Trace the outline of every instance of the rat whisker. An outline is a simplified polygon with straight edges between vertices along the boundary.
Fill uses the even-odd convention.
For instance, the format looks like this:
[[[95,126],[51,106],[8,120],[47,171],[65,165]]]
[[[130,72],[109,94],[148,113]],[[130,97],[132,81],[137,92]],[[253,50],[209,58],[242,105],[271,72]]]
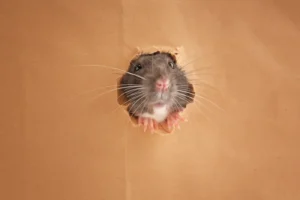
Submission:
[[[196,83],[191,83],[193,87],[198,88],[203,88],[204,86],[209,88],[217,92],[218,91],[219,91],[217,87],[216,89],[216,87],[212,85],[207,82],[203,81],[200,81]],[[176,84],[179,88],[186,89],[188,89],[188,86],[183,84]],[[185,87],[180,87],[183,86]]]
[[[201,72],[205,70],[212,70],[215,68],[209,67],[200,67],[200,68],[188,70],[184,70],[182,71],[186,74],[188,74],[196,72]]]
[[[189,79],[189,82],[193,85],[198,85],[202,84],[211,85],[209,86],[213,87],[211,83],[208,83],[208,81],[206,81],[203,79],[195,80],[197,79]]]
[[[142,92],[138,93],[136,91],[135,95],[137,95],[132,98],[128,98],[128,100],[122,104],[125,105],[131,101],[135,100],[137,98],[142,97],[140,96],[144,94]],[[114,109],[111,113],[111,114],[115,112],[123,106],[119,105],[118,104],[117,108]],[[121,95],[117,98],[119,99],[122,95]]]
[[[201,69],[197,68],[199,69],[194,69],[187,71],[184,70],[182,71],[184,76],[185,74],[186,76],[190,75],[205,74],[215,74],[219,73],[218,71],[213,69],[214,68],[199,68]]]
[[[134,108],[134,112],[133,110],[132,114],[136,114],[136,112],[140,107],[141,105],[145,105],[142,107],[142,111],[145,107],[147,102],[147,98],[145,98],[136,108],[135,110]],[[145,97],[146,97],[146,96],[145,95]]]
[[[135,96],[140,94],[144,94],[143,90],[136,90],[134,91],[129,91],[131,92],[127,95],[125,96],[129,99],[134,99]]]
[[[125,73],[133,76],[135,76],[142,79],[143,80],[147,80],[143,77],[138,75],[128,72]]]
[[[211,110],[205,106],[206,105],[202,103],[202,102],[195,98],[196,99],[194,99],[196,103],[198,103],[204,107],[207,111],[211,112]],[[191,96],[180,93],[181,96],[184,96],[189,98]],[[181,99],[183,100],[187,102],[189,101],[186,99]]]
[[[211,79],[215,77],[215,74],[201,73],[203,74],[192,74],[186,75],[186,77],[189,81],[193,81],[204,80]]]
[[[193,84],[193,87],[200,89],[202,88],[203,90],[203,87],[208,87],[210,89],[215,91],[216,92],[220,92],[218,91],[220,90],[215,87],[208,84],[202,83],[204,84]]]
[[[93,98],[93,100],[105,94],[116,91],[120,89],[123,89],[123,87],[118,87],[120,88],[115,88],[111,90],[106,91],[95,96],[97,97]],[[141,89],[141,88],[137,86],[136,89]],[[129,87],[124,87],[127,88]]]
[[[211,119],[205,115],[208,115],[203,111],[201,109],[198,105],[197,103],[201,104],[199,105],[201,106],[202,105],[206,110],[207,108],[200,102],[196,101],[195,104],[195,105],[200,113],[201,113],[204,118],[206,118],[206,120],[211,121]],[[180,97],[182,96],[186,96],[184,95],[179,95],[176,97],[186,102],[187,104],[188,102],[188,100]]]
[[[173,97],[171,97],[171,103],[175,105],[176,109],[178,109],[178,106],[176,102],[175,103],[175,98]]]
[[[125,105],[129,102],[135,99],[135,97],[137,97],[141,94],[143,94],[143,92],[138,90],[139,91],[132,91],[134,92],[130,91],[131,93],[125,97],[129,98],[128,99],[127,101],[123,103]],[[119,98],[125,94],[125,92],[123,93],[119,96],[118,96],[117,100],[118,102]],[[132,95],[135,95],[133,98]]]
[[[224,109],[223,109],[218,105],[206,97],[205,97],[201,95],[195,94],[185,91],[181,90],[176,90],[181,94],[188,93],[186,94],[196,95],[194,96],[197,97],[206,101],[210,103],[215,106],[222,111],[225,112]],[[193,99],[192,98],[192,97],[186,95],[186,97]],[[195,99],[196,101],[197,99],[195,97]],[[182,92],[183,92],[185,93],[181,93]]]
[[[120,71],[133,76],[137,77],[141,79],[146,80],[145,78],[136,74],[134,74],[125,70],[124,70],[114,67],[103,65],[80,65],[78,66],[82,66],[85,67],[83,66],[92,67],[99,67],[111,69]]]
[[[138,91],[136,92],[135,92],[129,95],[132,95],[131,96],[127,95],[129,96],[127,96],[129,100],[125,102],[128,103],[130,101],[132,101],[136,99],[145,93],[141,92],[143,91]],[[135,96],[132,96],[133,94]]]
[[[195,99],[191,96],[180,92],[178,90],[178,94],[181,96],[187,97],[188,98],[192,100],[197,100]]]
[[[118,86],[118,88],[125,87],[142,87],[142,85],[138,84],[127,85],[125,84],[120,84],[122,85]]]
[[[138,94],[143,93],[143,91],[139,90],[141,91],[135,91],[126,96],[127,98],[131,100],[132,99],[137,95],[140,95]],[[132,96],[133,96],[133,97],[132,98]]]
[[[204,86],[206,86],[212,89],[213,90],[218,90],[212,86],[203,84],[204,85],[199,85],[191,84],[193,88],[193,90],[196,94],[197,93],[199,92],[195,89],[197,88],[198,89],[203,89]],[[182,90],[182,89],[186,91],[186,90],[189,91],[190,91],[191,88],[189,86],[185,85],[177,85],[177,89]]]
[[[190,80],[191,79],[197,79],[195,80],[199,79],[203,79],[205,77],[215,77],[216,74],[202,73],[197,73],[199,74],[193,73],[195,74],[189,74],[185,76]]]
[[[173,99],[172,97],[174,104],[175,102],[175,107],[176,107],[178,111],[182,109],[179,108],[181,108],[180,103],[176,100],[177,99],[173,97]]]
[[[199,73],[195,72],[190,72],[192,73],[182,73],[176,76],[176,77],[180,78],[181,77],[185,77],[190,80],[192,78],[198,78],[198,79],[202,78],[206,76],[215,76],[217,72],[197,72]]]
[[[122,94],[119,96],[125,95],[126,93],[127,96],[130,95],[135,92],[141,91],[144,89],[142,88],[126,88],[124,89],[122,88],[117,90],[118,94]]]
[[[143,86],[139,85],[137,85],[133,86],[135,85],[132,85],[128,86],[122,86],[115,88],[118,89],[127,89],[130,88],[128,89],[135,88],[143,88]]]
[[[109,86],[103,86],[92,89],[79,94],[77,95],[79,96],[90,93],[97,91],[104,88],[116,87],[118,85],[111,85]]]
[[[190,79],[191,78],[198,78],[198,79],[205,76],[214,76],[217,74],[207,73],[189,73],[191,74],[186,74],[185,76]]]
[[[141,111],[144,111],[144,108],[145,110],[147,103],[150,101],[146,99],[148,98],[145,98],[143,102],[140,103],[143,104],[142,109],[141,107]],[[139,107],[138,105],[137,110]],[[135,110],[134,112],[136,112]]]
[[[142,90],[144,89],[132,89],[134,90],[129,90],[124,92],[120,95],[118,96],[117,101],[123,96],[126,94],[127,94],[125,98],[129,99],[130,100],[132,99],[130,98],[134,95],[137,95],[144,92]],[[128,103],[129,102],[125,102],[124,104]]]
[[[114,72],[111,74],[122,75],[120,76],[124,75],[124,73],[118,72]]]
[[[146,106],[146,104],[150,101],[146,99],[148,98],[145,98],[140,104],[141,105],[138,105],[134,111],[133,110],[132,114],[136,114],[136,111],[141,107],[139,106],[143,105],[141,110],[143,111]],[[144,96],[146,97],[146,95]]]
[[[182,68],[183,68],[193,63],[199,59],[200,59],[200,56],[196,58],[184,64],[183,64]]]
[[[121,86],[116,88],[116,89],[120,89],[133,88],[142,88],[142,86],[138,85],[133,86],[133,85],[129,86]]]
[[[206,85],[213,88],[216,88],[207,82],[202,80],[200,81],[195,83],[191,83],[193,87],[194,86],[197,86]],[[175,84],[178,86],[184,86],[189,87],[185,84]]]
[[[135,96],[128,98],[128,100],[123,104],[127,105],[125,104],[131,102],[129,101],[133,101],[133,102],[139,98],[145,95],[144,94],[143,92],[138,92],[140,93],[135,93]]]
[[[125,83],[119,84],[123,86],[123,85],[127,86],[128,85],[136,86],[137,85],[141,85],[139,84],[125,84],[123,84]]]
[[[86,91],[76,95],[77,97],[80,96],[94,92],[98,91],[104,88],[108,88],[115,87],[117,88],[114,88],[114,90],[122,89],[131,88],[140,88],[138,87],[136,86],[138,85],[133,86],[135,85],[124,87],[126,86],[122,87],[116,87],[118,86],[116,85],[111,85],[109,86],[103,86],[90,90]],[[143,87],[139,87],[141,88]]]
[[[129,112],[131,112],[131,111],[135,104],[147,96],[145,94],[143,95],[130,106]],[[142,102],[141,102],[139,106],[136,108],[134,112],[135,112],[136,112],[139,107],[140,106]],[[132,113],[134,114],[136,113]]]
[[[127,97],[131,97],[129,96],[133,95],[138,92],[142,92],[143,88],[132,88],[134,89],[129,89],[123,92],[122,93],[119,97],[119,98],[124,95],[127,94],[128,94]]]
[[[118,87],[114,89],[119,90],[123,90],[136,89],[143,89],[143,87],[139,86],[126,86],[124,87]]]

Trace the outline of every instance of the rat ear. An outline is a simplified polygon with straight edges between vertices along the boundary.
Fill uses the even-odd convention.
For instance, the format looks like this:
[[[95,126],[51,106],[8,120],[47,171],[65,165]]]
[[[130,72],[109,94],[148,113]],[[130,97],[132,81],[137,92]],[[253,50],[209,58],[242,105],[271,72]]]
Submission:
[[[177,63],[176,55],[169,53],[167,53],[168,56],[176,65]]]

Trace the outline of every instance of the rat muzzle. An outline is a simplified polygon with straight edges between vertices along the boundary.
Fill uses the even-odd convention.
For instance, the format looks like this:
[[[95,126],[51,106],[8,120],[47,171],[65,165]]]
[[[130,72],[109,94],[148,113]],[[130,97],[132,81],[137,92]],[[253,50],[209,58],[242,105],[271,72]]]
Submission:
[[[169,90],[170,83],[169,79],[168,79],[164,77],[159,79],[156,81],[156,83],[155,88],[157,92],[164,92],[168,90]]]

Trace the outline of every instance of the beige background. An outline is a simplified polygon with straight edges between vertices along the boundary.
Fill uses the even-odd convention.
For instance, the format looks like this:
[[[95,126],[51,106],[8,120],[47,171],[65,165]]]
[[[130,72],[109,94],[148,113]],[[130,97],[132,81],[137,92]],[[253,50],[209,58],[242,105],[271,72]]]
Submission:
[[[0,3],[1,36],[0,59],[1,114],[0,128],[0,200],[107,200],[193,200],[300,200],[300,130],[300,69],[299,65],[300,27],[299,1],[213,0],[209,1],[177,0],[160,1],[120,0],[82,1],[74,0],[28,1],[4,1]],[[188,60],[198,59],[191,64],[196,68],[207,67],[201,80],[209,80],[215,90],[207,88],[205,95],[223,108],[224,112],[204,100],[188,107],[189,122],[183,124],[180,131],[168,136],[149,135],[129,125],[127,117],[121,109],[117,110],[116,93],[112,92],[95,99],[97,92],[77,96],[92,89],[115,84],[118,75],[109,70],[98,67],[78,67],[74,65],[101,64],[127,69],[128,60],[136,46],[148,47],[153,45],[184,46]]]

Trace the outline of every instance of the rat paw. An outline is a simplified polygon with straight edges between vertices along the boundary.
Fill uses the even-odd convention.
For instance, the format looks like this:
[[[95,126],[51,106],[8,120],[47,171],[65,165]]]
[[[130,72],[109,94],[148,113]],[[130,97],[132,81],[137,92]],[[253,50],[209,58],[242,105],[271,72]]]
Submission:
[[[138,117],[138,125],[141,126],[141,125],[144,126],[144,132],[147,132],[145,131],[150,130],[152,134],[153,132],[154,131],[158,129],[158,123],[154,120],[150,118],[140,117]]]
[[[172,113],[167,117],[166,122],[169,130],[170,129],[174,127],[178,127],[176,128],[180,129],[179,122],[184,121],[186,121],[186,119],[180,116],[180,114],[179,113],[181,112],[175,112],[173,113]]]

